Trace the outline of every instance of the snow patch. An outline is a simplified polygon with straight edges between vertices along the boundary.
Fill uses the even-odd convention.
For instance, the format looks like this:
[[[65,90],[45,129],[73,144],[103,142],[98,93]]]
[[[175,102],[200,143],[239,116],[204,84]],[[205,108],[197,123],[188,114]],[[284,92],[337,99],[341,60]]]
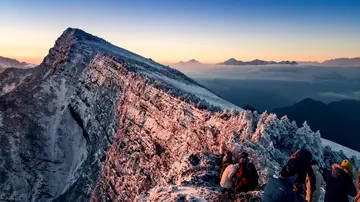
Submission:
[[[352,156],[354,156],[358,159],[360,159],[360,152],[357,151],[349,148],[342,145],[326,139],[322,138],[322,146],[330,146],[331,149],[335,151],[339,151],[342,150],[345,155],[349,158]]]
[[[147,75],[158,80],[160,80],[173,86],[177,88],[193,94],[200,98],[205,100],[210,104],[214,106],[218,106],[222,108],[223,109],[230,109],[228,110],[234,109],[238,111],[244,111],[243,109],[219,97],[214,94],[208,90],[202,87],[196,85],[183,83],[167,77],[152,73],[153,72],[143,72]]]
[[[10,92],[16,88],[17,87],[16,83],[10,83],[12,84],[7,84],[3,87],[1,95],[6,94]]]

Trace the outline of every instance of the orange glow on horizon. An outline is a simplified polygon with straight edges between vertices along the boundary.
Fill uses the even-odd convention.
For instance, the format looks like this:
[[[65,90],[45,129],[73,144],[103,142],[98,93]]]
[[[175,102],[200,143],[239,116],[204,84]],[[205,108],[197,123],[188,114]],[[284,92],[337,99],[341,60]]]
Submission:
[[[247,59],[246,59],[239,57],[234,57],[235,59],[245,61],[251,61],[257,59],[259,59],[267,61],[274,61],[279,62],[283,60],[295,61],[300,62],[311,62],[316,61],[321,62],[332,59],[344,57],[345,56],[336,56],[332,57],[324,57],[320,60],[318,60],[314,58],[305,58],[293,59],[289,59],[285,57],[281,59],[268,59],[259,57],[255,57]],[[192,59],[194,59],[205,65],[211,65],[226,61],[232,57],[216,61],[214,60],[201,60],[194,57],[194,58],[183,60],[173,61],[175,60],[157,60],[153,58],[152,59],[156,62],[167,66],[176,64],[181,61],[186,62]],[[20,62],[24,62],[34,64],[40,64],[43,60],[45,56],[43,57],[24,57],[20,56],[4,55],[0,55],[1,56],[18,60]],[[360,57],[360,53],[359,55],[350,56],[345,58],[351,58]]]

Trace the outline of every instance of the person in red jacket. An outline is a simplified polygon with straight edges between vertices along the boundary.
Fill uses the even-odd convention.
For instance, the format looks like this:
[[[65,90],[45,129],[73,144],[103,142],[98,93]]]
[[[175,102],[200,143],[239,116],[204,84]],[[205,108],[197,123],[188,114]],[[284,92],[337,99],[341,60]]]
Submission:
[[[253,163],[249,162],[248,155],[246,152],[241,152],[239,158],[239,166],[235,179],[236,183],[236,187],[235,189],[237,193],[241,192],[245,192],[252,191],[258,188],[258,179],[259,177],[256,169]]]

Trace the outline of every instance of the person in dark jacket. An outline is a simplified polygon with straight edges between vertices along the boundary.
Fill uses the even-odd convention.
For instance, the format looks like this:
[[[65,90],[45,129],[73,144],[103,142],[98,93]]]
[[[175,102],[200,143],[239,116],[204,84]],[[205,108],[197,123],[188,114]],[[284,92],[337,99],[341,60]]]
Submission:
[[[327,186],[326,184],[325,202],[348,202],[349,200],[348,196],[352,196],[352,197],[356,196],[357,192],[356,188],[353,182],[352,175],[352,167],[351,163],[347,160],[345,160],[340,164],[342,165],[334,164],[332,166],[332,171],[327,174],[326,181]]]
[[[294,190],[293,189],[293,184],[295,181],[296,170],[296,166],[295,162],[292,158],[282,169],[280,175],[282,175],[278,178],[271,178],[265,187],[264,193],[262,197],[262,202],[300,202]]]
[[[237,192],[235,193],[252,191],[258,188],[258,180],[259,176],[255,167],[253,163],[249,162],[248,155],[249,154],[245,152],[241,152],[239,156],[239,167],[235,177],[236,191]]]
[[[314,192],[316,189],[316,178],[311,165],[312,157],[312,156],[311,152],[305,149],[300,149],[294,153],[291,157],[291,159],[294,159],[294,163],[296,168],[296,178],[294,183],[295,189],[296,192],[299,197],[303,197],[305,201],[306,193],[306,178],[308,174],[308,176],[310,180],[310,186],[311,190],[310,195],[310,200],[312,200],[312,196]]]

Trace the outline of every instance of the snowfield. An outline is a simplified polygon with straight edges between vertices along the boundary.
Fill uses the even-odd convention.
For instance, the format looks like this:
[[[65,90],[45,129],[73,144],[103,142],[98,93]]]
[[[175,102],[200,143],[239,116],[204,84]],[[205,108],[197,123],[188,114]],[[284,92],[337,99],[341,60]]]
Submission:
[[[354,150],[339,144],[329,140],[322,138],[322,144],[325,148],[325,146],[330,146],[332,150],[337,151],[338,151],[342,150],[347,157],[350,158],[352,157],[350,156],[354,156],[358,159],[360,159],[360,152]]]
[[[155,74],[151,72],[143,72],[148,76],[164,82],[173,86],[174,87],[193,94],[198,97],[207,101],[210,105],[217,106],[218,106],[224,110],[224,109],[228,109],[229,110],[234,109],[240,112],[244,110],[243,109],[221,98],[210,91],[200,86],[192,84],[188,84],[172,79],[168,77],[164,77],[163,75]]]

